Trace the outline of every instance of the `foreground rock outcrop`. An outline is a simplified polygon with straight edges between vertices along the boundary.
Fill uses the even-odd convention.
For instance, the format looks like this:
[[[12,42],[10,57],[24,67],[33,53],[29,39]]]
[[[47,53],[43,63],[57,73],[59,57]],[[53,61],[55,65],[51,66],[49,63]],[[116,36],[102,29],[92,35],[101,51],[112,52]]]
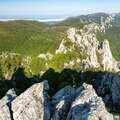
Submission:
[[[12,120],[13,118],[11,107],[11,103],[16,97],[15,91],[12,89],[10,90],[6,93],[6,94],[0,101],[0,120]]]
[[[69,87],[71,86],[66,86],[66,87],[57,92],[52,98],[53,111],[53,115],[51,116],[52,118],[52,120],[66,120],[68,114],[71,104],[74,100],[75,98],[76,92],[75,88]]]
[[[19,96],[12,102],[13,119],[16,120],[49,120],[50,114],[50,112],[48,108],[49,104],[48,100],[48,96],[46,92],[47,91],[49,86],[48,85],[46,80],[45,82],[39,83],[34,85]]]
[[[2,106],[0,108],[0,120],[13,120],[11,118],[11,114],[9,110],[9,107],[6,105]]]
[[[66,120],[114,120],[112,115],[106,111],[105,105],[101,98],[97,96],[92,86],[85,84],[81,87],[80,91],[72,104],[68,115]]]
[[[56,94],[52,99],[53,100],[52,103],[54,106],[54,110],[52,118],[52,120],[114,120],[113,115],[112,115],[106,110],[104,102],[103,103],[102,98],[98,97],[95,91],[91,85],[84,84],[82,87],[78,88],[72,88],[69,86],[64,88],[57,93]]]
[[[102,76],[102,78],[100,82],[96,88],[97,93],[101,96],[102,96],[103,99],[106,104],[106,106],[112,110],[112,111],[116,112],[120,112],[120,101],[119,103],[120,99],[120,75],[117,74],[107,73],[106,74]],[[96,81],[95,84],[97,81],[96,79]]]
[[[45,82],[35,84],[33,86],[17,97],[16,96],[10,101],[11,106],[6,106],[8,105],[8,101],[2,105],[0,107],[0,120],[115,120],[112,114],[111,114],[107,111],[104,103],[101,97],[98,97],[94,89],[91,85],[85,84],[84,84],[79,88],[73,88],[69,86],[67,86],[59,91],[52,97],[50,98],[47,93],[47,91],[49,88],[47,81],[43,81]],[[0,101],[5,100],[6,96]]]

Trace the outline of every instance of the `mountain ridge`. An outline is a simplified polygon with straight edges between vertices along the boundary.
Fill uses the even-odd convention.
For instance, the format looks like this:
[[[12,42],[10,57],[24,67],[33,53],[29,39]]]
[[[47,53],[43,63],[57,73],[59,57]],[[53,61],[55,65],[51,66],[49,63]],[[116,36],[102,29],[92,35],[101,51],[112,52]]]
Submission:
[[[62,23],[51,25],[36,22],[32,21],[27,22],[25,21],[20,21],[6,22],[0,30],[0,40],[5,40],[2,44],[7,48],[5,43],[13,42],[20,46],[18,48],[14,48],[15,52],[10,49],[7,50],[3,47],[0,54],[0,114],[0,119],[7,120],[23,120],[21,119],[30,120],[76,120],[80,119],[85,120],[120,120],[120,93],[120,66],[119,41],[120,19],[119,14],[107,14],[99,13],[94,15],[82,16],[80,18],[69,20]],[[12,36],[11,40],[14,38],[15,41],[10,41],[6,41],[5,37],[7,33]],[[17,35],[15,38],[14,34],[18,34],[22,37],[16,43]],[[25,37],[26,44],[22,44],[21,40]],[[33,37],[34,41],[30,41],[29,37]],[[52,49],[47,50],[50,45]],[[8,44],[12,47],[15,44]],[[8,28],[10,24],[11,28]],[[45,43],[43,45],[43,39]],[[23,52],[21,50],[24,48]],[[21,52],[17,52],[20,50]]]

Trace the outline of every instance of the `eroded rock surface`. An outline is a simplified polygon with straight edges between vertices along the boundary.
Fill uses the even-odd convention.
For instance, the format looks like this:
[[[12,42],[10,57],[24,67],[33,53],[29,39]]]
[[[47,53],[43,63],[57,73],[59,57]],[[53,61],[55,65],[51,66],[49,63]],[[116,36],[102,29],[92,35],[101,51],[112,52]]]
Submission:
[[[104,75],[102,76],[104,77],[102,77],[100,85],[99,86],[98,85],[96,89],[99,95],[102,96],[107,106],[111,109],[113,110],[111,111],[120,112],[120,101],[119,103],[120,99],[120,75],[117,74],[107,73]]]
[[[112,25],[111,23],[114,19],[115,15],[113,14],[111,14],[103,21],[101,17],[101,24],[93,23],[88,24],[83,26],[84,27],[77,29],[79,28],[70,28],[67,32],[67,37],[63,39],[58,49],[57,51],[56,49],[56,54],[65,54],[69,51],[78,51],[79,49],[79,53],[86,56],[87,57],[81,60],[83,64],[89,66],[89,68],[98,68],[103,67],[104,71],[113,71],[117,72],[120,71],[119,62],[115,60],[113,56],[112,55],[111,50],[109,45],[109,41],[105,39],[101,40],[104,41],[101,43],[98,41],[97,36],[97,32],[102,32],[103,34],[107,31],[105,30],[108,29],[113,26]],[[69,47],[66,43],[70,42]]]
[[[48,85],[46,80],[45,82],[39,83],[34,85],[19,96],[12,102],[12,106],[13,116],[14,120],[48,120],[50,116],[50,112],[48,108],[50,107],[48,107],[49,103],[48,100],[48,96],[46,92],[47,89],[48,91]]]
[[[85,84],[84,84],[81,89],[81,90],[78,95],[75,99],[75,100],[72,104],[68,115],[66,120],[114,120],[112,115],[106,111],[105,105],[103,101],[102,102],[102,98],[98,97],[96,93],[95,92],[95,91],[92,86]]]
[[[13,118],[11,108],[11,103],[16,97],[15,91],[12,89],[10,89],[6,94],[0,101],[0,120],[12,120],[12,116]]]
[[[0,120],[13,120],[11,118],[11,114],[8,106],[6,105],[4,105],[0,107]]]
[[[75,98],[75,88],[73,88],[69,86],[66,87],[57,92],[52,98],[53,112],[53,114],[51,120],[65,120],[69,111],[69,109],[71,105],[71,104]]]
[[[108,104],[114,106],[111,106],[116,108],[113,109],[117,110],[116,107],[117,105],[120,109],[119,104],[120,99],[119,94],[119,87],[120,77],[116,75],[112,76],[111,74],[106,74],[103,78],[101,83],[98,89],[97,93],[96,93],[94,88],[92,86],[85,83],[81,86],[79,88],[75,88],[68,86],[58,91],[54,96],[50,98],[47,93],[47,91],[49,88],[47,81],[42,82],[34,85],[28,89],[23,93],[17,97],[16,96],[12,90],[12,93],[10,89],[6,95],[6,96],[1,99],[0,104],[0,120],[119,120],[119,116],[115,116],[115,117],[110,113],[107,110],[105,106]],[[8,93],[12,96],[10,100],[9,101],[7,97]],[[97,94],[98,93],[103,97],[98,97],[98,96]]]
[[[98,97],[95,91],[91,85],[84,84],[83,86],[79,88],[75,88],[69,87],[70,86],[64,88],[57,93],[56,94],[52,99],[53,109],[54,110],[53,113],[51,120],[114,120],[114,119],[113,115],[109,113],[106,109],[105,105],[101,97]]]

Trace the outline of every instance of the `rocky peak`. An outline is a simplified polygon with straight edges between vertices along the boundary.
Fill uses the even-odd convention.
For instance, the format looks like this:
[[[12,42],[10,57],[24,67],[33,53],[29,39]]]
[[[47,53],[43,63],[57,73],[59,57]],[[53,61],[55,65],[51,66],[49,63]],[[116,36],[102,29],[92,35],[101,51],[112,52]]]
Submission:
[[[119,71],[118,64],[118,62],[113,58],[110,47],[109,42],[108,40],[104,40],[101,45],[101,49],[99,51],[101,58],[101,64],[103,65],[104,69],[104,70],[109,71],[110,70]]]
[[[47,81],[40,83],[34,85],[19,96],[12,102],[12,106],[13,116],[14,120],[25,120],[23,119],[28,120],[48,120],[50,116],[49,110],[47,109],[49,104],[48,102],[48,98],[49,98],[46,92],[49,88]]]
[[[86,55],[86,59],[83,59],[83,64],[88,64],[88,66],[96,68],[101,67],[106,71],[116,71],[116,72],[120,71],[118,66],[118,62],[116,61],[112,55],[109,43],[109,40],[103,40],[103,41],[101,44],[97,39],[96,33],[99,32],[105,32],[105,29],[109,29],[105,26],[111,23],[114,18],[114,16],[112,15],[108,17],[107,17],[104,23],[105,23],[104,25],[93,23],[86,25],[82,28],[79,29],[75,28],[70,28],[67,32],[67,38],[62,40],[60,46],[56,52],[56,54],[64,54],[68,52],[69,51],[78,51],[78,49],[80,49],[79,53],[83,55]],[[67,42],[71,43],[68,47],[66,44]]]
[[[67,32],[67,38],[69,39],[73,42],[75,42],[75,38],[76,30],[75,28],[70,28]]]
[[[109,113],[107,112],[104,104],[101,98],[97,96],[92,86],[85,84],[81,87],[81,90],[75,99],[72,104],[66,120],[114,120],[113,116]]]
[[[102,27],[107,28],[107,29],[113,26],[111,25],[113,24],[111,24],[115,18],[116,15],[114,14],[109,14],[109,15],[104,21],[102,16],[101,18],[101,23]]]

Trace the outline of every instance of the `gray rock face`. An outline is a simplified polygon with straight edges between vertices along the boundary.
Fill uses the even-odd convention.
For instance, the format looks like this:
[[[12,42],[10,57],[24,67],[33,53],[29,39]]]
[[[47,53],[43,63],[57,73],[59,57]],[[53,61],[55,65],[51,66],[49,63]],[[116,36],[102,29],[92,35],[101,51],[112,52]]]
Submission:
[[[50,116],[49,105],[49,96],[48,96],[46,91],[49,89],[49,85],[48,85],[47,81],[44,81],[44,82],[37,84],[34,85],[19,96],[17,98],[14,90],[9,90],[6,94],[0,101],[0,120],[49,120]]]
[[[62,53],[63,54],[67,53],[69,51],[78,51],[79,49],[79,53],[86,56],[86,58],[82,59],[81,58],[82,63],[87,65],[92,68],[96,68],[103,67],[104,71],[113,71],[117,72],[120,71],[119,62],[115,60],[113,56],[112,55],[108,40],[104,40],[102,41],[104,42],[100,43],[97,38],[96,32],[104,32],[111,27],[111,23],[114,19],[114,15],[110,15],[109,18],[108,16],[104,22],[101,22],[101,24],[91,23],[87,25],[84,25],[81,29],[73,28],[68,29],[67,34],[67,38],[63,39],[59,47],[56,51],[56,54]],[[71,42],[71,45],[69,46],[65,45],[66,41]]]
[[[71,108],[68,115],[66,120],[113,120],[113,116],[109,113],[107,111],[103,102],[101,98],[97,96],[93,88],[92,87],[92,86],[84,84],[84,85],[81,89],[81,91],[75,99],[76,100],[72,103]]]
[[[56,94],[52,99],[53,109],[54,110],[53,113],[51,120],[114,120],[113,115],[108,112],[105,107],[105,105],[102,99],[103,98],[98,97],[95,91],[91,85],[84,84],[83,86],[79,88],[75,88],[69,87],[70,86],[64,88],[57,93]]]
[[[10,104],[16,97],[17,96],[14,90],[12,89],[10,89],[6,94],[0,101],[0,106],[6,105],[6,104],[10,105]]]
[[[99,54],[101,57],[101,64],[104,68],[105,71],[109,71],[114,70],[115,71],[119,71],[118,62],[113,58],[110,47],[109,42],[108,40],[104,40],[101,46],[101,49],[99,51],[100,54]]]
[[[115,119],[114,119],[113,115],[108,112],[105,107],[105,105],[101,97],[98,97],[95,91],[91,85],[84,84],[79,88],[73,88],[69,86],[67,86],[59,91],[50,99],[50,98],[47,93],[47,91],[49,88],[47,81],[43,81],[45,82],[35,84],[19,96],[17,98],[13,90],[8,91],[6,95],[1,99],[0,104],[0,120],[115,120],[119,120],[119,116],[115,116]],[[119,105],[120,98],[119,96],[119,82],[118,82],[120,77],[116,76],[106,75],[101,83],[100,87],[99,87],[97,92],[99,92],[105,96],[105,100],[110,101],[116,105],[120,106]],[[107,99],[111,94],[112,98],[113,99]],[[108,89],[111,91],[110,94],[105,94],[108,93]],[[8,100],[8,95],[12,96]],[[107,81],[105,83],[104,79],[105,80]],[[108,87],[106,89],[105,85],[106,86]]]
[[[11,114],[9,110],[9,107],[6,105],[2,106],[0,108],[0,120],[13,120],[11,118]]]
[[[116,112],[120,112],[120,101],[119,103],[120,99],[120,75],[109,73],[105,73],[107,74],[103,75],[103,77],[101,81],[101,85],[98,86],[97,91],[100,96],[102,96],[107,106],[111,109]]]
[[[45,82],[44,82],[37,84],[34,85],[19,96],[12,102],[12,106],[13,116],[14,120],[48,120],[50,116],[50,112],[48,108],[49,108],[48,105],[49,105],[48,98],[46,91],[47,89],[48,91],[48,85],[46,80]]]
[[[69,109],[73,100],[74,100],[75,96],[75,89],[69,86],[66,87],[62,89],[58,92],[52,97],[53,112],[52,119],[50,120],[65,120],[69,111]]]
[[[12,120],[11,107],[11,103],[16,97],[15,91],[12,89],[10,90],[9,90],[6,94],[0,101],[0,120]]]

